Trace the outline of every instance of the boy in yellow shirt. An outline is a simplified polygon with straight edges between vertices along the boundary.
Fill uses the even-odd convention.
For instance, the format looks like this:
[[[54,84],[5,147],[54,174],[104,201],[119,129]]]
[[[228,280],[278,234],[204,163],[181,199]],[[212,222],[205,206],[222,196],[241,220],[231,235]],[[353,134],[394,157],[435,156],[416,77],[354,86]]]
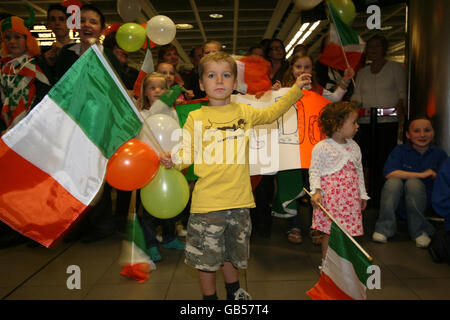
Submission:
[[[189,219],[185,253],[185,263],[199,270],[199,278],[204,300],[216,300],[216,271],[222,267],[227,293],[227,299],[250,300],[250,295],[240,288],[238,268],[246,269],[249,255],[249,245],[251,226],[249,208],[255,207],[250,181],[249,166],[249,137],[251,128],[257,125],[271,123],[277,119],[302,97],[301,88],[311,83],[311,74],[301,75],[291,89],[277,102],[265,109],[256,109],[247,105],[231,102],[231,95],[237,86],[237,67],[233,58],[224,51],[205,55],[199,63],[200,88],[208,95],[209,105],[197,110],[190,112],[183,128],[183,143],[181,151],[173,154],[169,152],[159,155],[163,167],[170,168],[176,165],[181,170],[193,164],[195,174],[199,177],[192,195],[191,214]]]

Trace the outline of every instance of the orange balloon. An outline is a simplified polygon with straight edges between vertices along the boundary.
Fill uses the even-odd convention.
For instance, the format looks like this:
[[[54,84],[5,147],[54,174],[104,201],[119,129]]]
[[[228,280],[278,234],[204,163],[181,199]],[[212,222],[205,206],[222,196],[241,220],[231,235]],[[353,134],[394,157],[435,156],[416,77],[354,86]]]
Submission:
[[[136,139],[132,139],[120,146],[108,162],[106,172],[106,181],[114,188],[121,190],[129,191],[139,189],[148,184],[156,174],[158,170],[160,161],[158,156],[154,150],[145,143]]]

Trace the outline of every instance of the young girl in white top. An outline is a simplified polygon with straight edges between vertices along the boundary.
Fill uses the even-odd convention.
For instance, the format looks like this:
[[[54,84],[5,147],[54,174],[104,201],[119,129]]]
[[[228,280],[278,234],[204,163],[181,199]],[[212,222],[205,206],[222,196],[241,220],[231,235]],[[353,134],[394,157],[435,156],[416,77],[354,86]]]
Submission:
[[[312,195],[311,202],[314,208],[312,228],[320,231],[325,234],[322,238],[322,256],[324,260],[327,250],[331,224],[331,219],[319,208],[318,203],[322,204],[325,209],[353,236],[359,236],[363,234],[362,216],[361,211],[365,209],[368,198],[365,188],[360,149],[356,142],[352,139],[357,132],[359,126],[357,122],[359,108],[355,103],[335,102],[327,105],[322,111],[319,117],[319,126],[327,138],[321,141],[313,148],[309,173],[310,186]]]

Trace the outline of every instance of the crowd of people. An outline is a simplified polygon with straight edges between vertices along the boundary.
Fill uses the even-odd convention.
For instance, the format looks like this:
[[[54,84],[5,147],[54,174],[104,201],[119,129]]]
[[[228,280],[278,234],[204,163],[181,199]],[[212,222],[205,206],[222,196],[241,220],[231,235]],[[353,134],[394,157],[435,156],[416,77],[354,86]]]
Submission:
[[[418,247],[427,248],[436,230],[427,218],[431,210],[445,218],[445,230],[450,231],[449,195],[450,191],[448,156],[445,151],[434,144],[434,132],[432,120],[422,115],[413,115],[405,125],[406,75],[402,65],[386,59],[388,44],[384,36],[376,35],[367,40],[366,59],[372,62],[356,73],[352,68],[337,70],[315,61],[304,44],[297,46],[291,58],[287,60],[284,44],[280,39],[265,39],[249,48],[248,55],[261,56],[270,63],[269,77],[273,90],[290,87],[289,92],[273,105],[262,110],[231,102],[230,97],[237,87],[237,69],[235,59],[223,51],[219,41],[210,41],[192,49],[189,55],[193,68],[181,67],[176,47],[171,44],[158,47],[158,60],[154,71],[144,78],[136,105],[143,114],[151,112],[152,104],[166,91],[177,84],[185,87],[172,108],[184,101],[208,97],[209,104],[189,114],[184,129],[192,133],[194,120],[204,123],[214,120],[219,124],[227,119],[242,119],[245,128],[274,121],[303,96],[302,89],[311,90],[331,101],[319,114],[319,127],[326,138],[314,146],[309,169],[298,169],[284,172],[301,185],[311,189],[312,198],[301,197],[297,199],[297,213],[288,217],[287,241],[297,245],[303,242],[299,214],[308,214],[310,222],[310,236],[314,244],[321,245],[324,259],[327,248],[331,221],[320,208],[322,204],[354,237],[363,235],[362,211],[369,205],[380,210],[372,238],[374,242],[385,243],[396,234],[396,220],[407,220],[410,235]],[[194,164],[198,179],[191,182],[192,196],[185,210],[177,218],[162,220],[147,214],[139,215],[151,259],[155,262],[162,260],[158,245],[177,250],[185,250],[187,264],[199,270],[199,278],[204,299],[217,299],[215,271],[223,270],[228,299],[251,297],[239,286],[238,269],[247,267],[251,229],[262,237],[270,237],[275,189],[280,182],[278,174],[261,176],[254,188],[250,185],[249,165],[213,165],[197,164],[190,158],[187,164]],[[64,6],[52,4],[47,11],[47,26],[57,36],[53,46],[40,48],[23,19],[15,16],[3,17],[1,24],[2,55],[0,80],[2,105],[0,125],[2,135],[22,119],[93,43],[98,43],[131,95],[139,71],[128,66],[128,52],[120,48],[115,40],[115,32],[108,33],[101,44],[100,39],[105,30],[105,19],[101,11],[89,3],[81,7],[80,43],[75,43],[70,37],[66,22],[68,15]],[[64,240],[92,242],[111,236],[117,231],[124,231],[131,192],[116,190],[117,199],[114,212],[112,197],[113,187],[105,183],[102,196]],[[0,248],[26,242],[25,238],[2,223],[0,227]],[[167,169],[175,166],[172,153],[160,154],[161,162]],[[187,166],[176,166],[181,170]]]

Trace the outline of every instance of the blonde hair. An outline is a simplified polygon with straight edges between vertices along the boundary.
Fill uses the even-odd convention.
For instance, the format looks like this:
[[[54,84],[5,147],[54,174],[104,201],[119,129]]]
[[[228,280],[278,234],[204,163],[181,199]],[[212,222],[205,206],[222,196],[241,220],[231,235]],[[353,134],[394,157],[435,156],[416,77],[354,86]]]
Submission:
[[[166,89],[168,89],[168,86],[166,78],[164,75],[158,72],[151,72],[145,76],[142,82],[140,95],[139,104],[139,109],[141,110],[148,109],[151,107],[150,102],[146,96],[145,95],[145,88],[152,79],[161,79],[164,83],[165,90]]]
[[[228,53],[221,51],[218,52],[216,52],[206,55],[200,60],[198,68],[199,76],[200,80],[202,80],[202,77],[204,69],[205,64],[212,61],[217,62],[228,62],[232,70],[233,75],[236,79],[237,75],[237,65],[235,60]]]
[[[205,42],[202,47],[203,51],[205,50],[206,45],[210,44],[214,44],[218,46],[220,52],[222,49],[222,44],[218,41],[214,40],[210,40],[210,41]]]

